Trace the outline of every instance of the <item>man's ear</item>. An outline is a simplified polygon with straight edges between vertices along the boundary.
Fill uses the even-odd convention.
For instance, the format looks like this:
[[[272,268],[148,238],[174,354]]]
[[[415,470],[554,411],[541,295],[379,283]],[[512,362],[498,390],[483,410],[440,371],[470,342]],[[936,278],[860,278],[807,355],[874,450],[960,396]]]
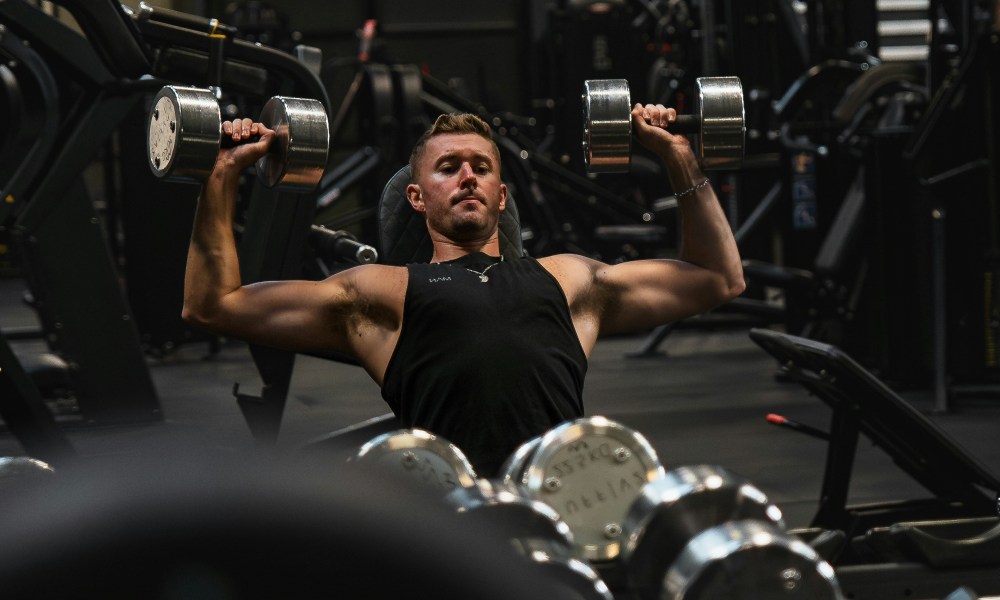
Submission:
[[[500,188],[500,197],[499,210],[502,214],[506,207],[507,195],[507,187],[505,183],[501,183]]]
[[[417,184],[408,184],[406,190],[407,199],[415,211],[422,213],[426,211],[420,188]]]

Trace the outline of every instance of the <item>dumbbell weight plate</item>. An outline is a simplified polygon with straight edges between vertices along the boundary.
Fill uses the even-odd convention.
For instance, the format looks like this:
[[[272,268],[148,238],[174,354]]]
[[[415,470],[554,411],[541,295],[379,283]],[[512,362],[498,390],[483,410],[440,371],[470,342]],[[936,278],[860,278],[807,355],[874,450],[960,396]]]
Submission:
[[[526,497],[520,485],[498,480],[479,479],[474,486],[456,489],[445,496],[445,501],[452,505],[462,517],[469,519],[481,518],[505,535],[513,548],[531,562],[528,566],[542,572],[546,578],[560,583],[572,592],[572,597],[582,600],[613,600],[605,583],[573,544],[573,534],[569,527],[549,504]],[[461,524],[467,527],[480,526],[474,521]]]
[[[259,121],[276,132],[278,138],[267,155],[258,160],[256,167],[258,176],[263,185],[270,188],[280,184],[282,189],[305,191],[310,191],[318,184],[326,167],[329,145],[329,125],[326,110],[321,102],[311,99],[274,96],[266,103],[261,113]]]
[[[488,520],[495,525],[511,539],[544,539],[571,547],[573,542],[573,533],[552,507],[545,503],[529,498],[518,485],[497,480],[479,479],[474,485],[456,488],[445,496],[445,501],[463,515],[480,517]]]
[[[746,598],[784,600],[804,599],[815,600],[842,600],[843,596],[833,568],[819,557],[808,544],[784,532],[772,523],[753,520],[729,521],[702,532],[690,540],[662,580],[662,590],[655,597],[682,600],[706,600],[720,598]]]
[[[461,450],[446,440],[421,429],[405,429],[379,435],[363,445],[349,461],[360,463],[370,462],[389,471],[446,493],[458,487],[469,487],[475,485],[476,477],[475,471]]]
[[[627,172],[630,164],[632,131],[631,116],[631,100],[627,80],[622,79],[586,80],[582,97],[583,105],[583,152],[587,172],[594,173]]]
[[[547,580],[558,582],[568,591],[566,597],[578,600],[614,600],[614,597],[601,575],[580,552],[577,548],[568,547],[561,543],[539,538],[525,538],[511,541],[515,550],[528,558]]]
[[[165,86],[154,96],[147,134],[148,163],[155,176],[172,180],[199,182],[205,179],[210,173],[219,150],[221,130],[221,116],[217,100],[210,90],[200,88],[173,86]]]
[[[697,147],[698,159],[703,168],[712,170],[740,168],[744,157],[745,135],[745,117],[744,98],[740,78],[733,76],[724,77],[704,77],[696,80],[696,114],[700,115],[700,132],[697,138]]]
[[[523,443],[509,456],[501,467],[499,477],[504,484],[508,483],[522,486],[526,484],[526,466],[529,460],[537,449],[541,441],[542,437],[538,436]]]
[[[645,485],[629,509],[623,525],[625,541],[621,557],[631,587],[642,600],[659,599],[664,574],[689,541],[702,531],[729,521],[753,519],[783,528],[784,524],[780,509],[768,500],[767,496],[749,481],[721,467],[710,465],[692,465],[673,469],[660,478]]]
[[[12,456],[8,457],[0,457],[0,481],[8,478],[15,479],[26,477],[32,477],[41,474],[46,476],[55,472],[53,468],[49,464],[34,458],[23,456]]]
[[[632,503],[645,484],[662,476],[663,469],[653,449],[641,434],[604,417],[596,416],[571,421],[558,426],[543,435],[537,449],[527,464],[524,478],[526,493],[531,497],[547,503],[555,509],[573,530],[577,546],[588,560],[603,561],[616,558],[621,549],[622,533],[621,525]]]

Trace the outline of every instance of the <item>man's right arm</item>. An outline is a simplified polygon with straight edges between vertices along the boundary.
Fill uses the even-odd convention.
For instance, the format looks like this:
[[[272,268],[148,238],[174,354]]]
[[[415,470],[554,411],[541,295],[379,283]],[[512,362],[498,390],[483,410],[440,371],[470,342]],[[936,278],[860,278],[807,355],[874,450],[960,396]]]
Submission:
[[[266,152],[272,133],[265,128],[248,124],[245,132],[235,138],[262,133],[260,141],[220,151],[215,168],[203,185],[197,208],[189,250],[185,278],[183,319],[217,333],[260,344],[299,351],[332,350],[364,358],[374,344],[397,328],[393,299],[398,292],[393,284],[399,277],[398,268],[381,265],[367,265],[347,270],[322,281],[276,281],[242,285],[233,227],[233,219],[240,174]]]

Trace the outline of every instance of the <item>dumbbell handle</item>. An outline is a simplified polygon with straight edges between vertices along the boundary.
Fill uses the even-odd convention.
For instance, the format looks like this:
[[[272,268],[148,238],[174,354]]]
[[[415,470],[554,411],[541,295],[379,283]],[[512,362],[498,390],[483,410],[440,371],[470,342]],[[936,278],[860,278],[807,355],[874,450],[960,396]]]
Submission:
[[[674,122],[670,123],[667,128],[668,132],[679,134],[694,134],[698,133],[701,127],[702,121],[701,116],[692,114],[679,114]]]
[[[234,141],[231,136],[224,133],[222,133],[220,139],[220,148],[227,149],[235,147],[239,145],[250,143],[254,143],[260,140],[261,135],[254,135],[248,138],[238,141]]]

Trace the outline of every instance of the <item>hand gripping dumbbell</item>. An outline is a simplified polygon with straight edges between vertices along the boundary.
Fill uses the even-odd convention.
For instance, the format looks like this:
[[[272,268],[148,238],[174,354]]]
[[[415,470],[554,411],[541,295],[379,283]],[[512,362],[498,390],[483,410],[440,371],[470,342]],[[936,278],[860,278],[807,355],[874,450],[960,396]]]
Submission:
[[[214,93],[210,89],[178,86],[165,86],[155,95],[150,112],[147,141],[149,167],[157,177],[169,180],[202,182],[211,173],[220,147],[231,146],[233,141],[222,133],[221,111]],[[265,187],[296,191],[310,191],[319,183],[326,165],[329,147],[329,124],[325,108],[321,102],[311,99],[275,96],[265,104],[258,121],[276,132],[277,137],[268,153],[255,163],[258,178]]]
[[[666,129],[672,133],[694,134],[697,156],[702,168],[714,170],[740,168],[744,154],[745,128],[744,100],[741,83],[738,77],[704,77],[696,80],[695,108],[694,114],[680,115]],[[583,153],[588,173],[604,173],[627,172],[630,164],[632,131],[631,114],[632,102],[627,81],[623,79],[585,80],[583,96]]]

